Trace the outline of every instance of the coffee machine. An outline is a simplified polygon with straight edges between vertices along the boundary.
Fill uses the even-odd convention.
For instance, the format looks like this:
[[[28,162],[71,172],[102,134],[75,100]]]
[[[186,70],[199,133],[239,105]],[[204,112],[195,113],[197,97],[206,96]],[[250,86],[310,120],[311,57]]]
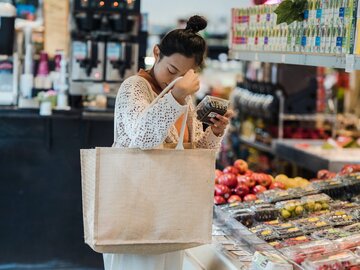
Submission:
[[[17,101],[17,94],[18,66],[18,57],[14,50],[15,26],[16,8],[9,3],[0,3],[0,83],[0,105],[16,105]]]
[[[75,97],[100,94],[105,95],[110,98],[115,96],[122,82],[128,77],[137,73],[139,66],[145,55],[141,55],[141,51],[146,51],[140,47],[146,47],[146,42],[142,37],[147,34],[141,31],[141,27],[140,0],[112,0],[108,1],[94,0],[73,0],[72,6],[71,21],[72,32],[71,37],[70,98]]]

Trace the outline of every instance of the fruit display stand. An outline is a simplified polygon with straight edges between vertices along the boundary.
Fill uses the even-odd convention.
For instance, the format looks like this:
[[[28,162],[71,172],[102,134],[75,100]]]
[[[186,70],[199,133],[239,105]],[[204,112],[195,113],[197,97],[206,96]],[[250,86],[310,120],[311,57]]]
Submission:
[[[214,226],[222,230],[223,235],[215,234],[215,240],[214,244],[218,252],[238,263],[237,269],[302,269],[306,270],[347,269],[360,269],[360,204],[360,167],[356,165],[347,165],[337,174],[328,172],[324,175],[324,170],[319,171],[318,175],[328,178],[315,180],[305,188],[292,188],[285,190],[275,189],[264,191],[257,196],[259,200],[253,201],[236,201],[226,204],[221,204],[214,207]],[[264,261],[271,261],[277,267],[267,268],[261,266]]]
[[[360,149],[323,149],[322,146],[325,142],[321,140],[298,140],[290,139],[288,140],[284,139],[275,141],[275,152],[278,157],[295,163],[300,166],[310,170],[316,172],[322,169],[327,169],[331,171],[338,171],[346,164],[360,164]]]

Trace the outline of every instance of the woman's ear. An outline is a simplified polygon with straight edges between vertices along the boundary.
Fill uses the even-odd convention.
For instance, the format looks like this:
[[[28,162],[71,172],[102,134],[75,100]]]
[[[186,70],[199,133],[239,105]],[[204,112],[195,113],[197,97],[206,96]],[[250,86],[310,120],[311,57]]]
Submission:
[[[159,62],[158,61],[160,58],[160,50],[158,45],[155,45],[153,49],[154,59],[155,57],[155,62]]]

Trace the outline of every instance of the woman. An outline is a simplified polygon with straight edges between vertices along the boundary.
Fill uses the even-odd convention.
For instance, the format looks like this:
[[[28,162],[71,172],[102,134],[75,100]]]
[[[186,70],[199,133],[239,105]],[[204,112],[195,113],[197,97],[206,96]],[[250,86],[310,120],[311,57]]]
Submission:
[[[162,39],[160,44],[154,47],[155,65],[148,71],[140,70],[138,74],[129,78],[122,83],[118,93],[115,109],[115,121],[116,125],[114,147],[132,147],[144,149],[149,149],[157,147],[163,143],[176,143],[179,138],[179,134],[182,121],[187,123],[185,131],[184,142],[194,142],[197,148],[218,148],[227,125],[233,112],[229,111],[223,116],[219,115],[212,119],[213,125],[203,131],[202,125],[196,118],[196,113],[191,102],[191,95],[199,90],[199,79],[195,71],[203,64],[206,47],[205,40],[197,33],[206,27],[207,23],[202,17],[194,16],[189,19],[185,29],[177,29],[170,32]],[[183,251],[155,255],[117,254],[104,254],[104,260],[105,270],[130,270],[134,269],[149,270],[182,270]],[[177,81],[171,91],[162,97],[144,116],[142,113],[162,90],[171,82],[179,76],[184,77]],[[190,107],[187,119],[184,119],[184,113],[189,103]]]

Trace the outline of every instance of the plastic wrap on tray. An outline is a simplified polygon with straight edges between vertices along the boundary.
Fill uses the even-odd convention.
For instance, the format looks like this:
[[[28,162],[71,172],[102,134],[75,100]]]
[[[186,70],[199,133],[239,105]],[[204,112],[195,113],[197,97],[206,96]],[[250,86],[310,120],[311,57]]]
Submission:
[[[239,210],[232,212],[231,215],[232,217],[247,227],[251,227],[253,225],[254,221],[254,216],[255,216],[254,212],[248,209],[239,209]]]
[[[340,176],[340,179],[345,185],[346,192],[351,195],[356,195],[360,193],[360,178],[354,174],[348,174],[350,175],[346,175]]]
[[[309,243],[307,242],[313,241],[313,238],[309,236],[305,235],[301,235],[299,236],[283,240],[281,243],[284,247],[287,246],[287,247],[299,245],[305,243]]]
[[[333,211],[323,216],[324,219],[330,222],[330,224],[334,227],[350,225],[355,223],[356,221],[352,215],[348,212],[343,210],[339,210],[337,211]]]
[[[255,205],[251,207],[251,209],[254,213],[254,219],[259,222],[273,220],[278,218],[279,214],[279,210],[272,205],[270,204],[264,204],[262,205]]]
[[[353,253],[349,251],[339,251],[335,252],[321,256],[306,259],[303,265],[305,269],[310,270],[342,270],[351,269],[351,267],[359,266],[359,258]]]
[[[355,208],[348,211],[350,213],[354,220],[359,221],[360,221],[360,208]]]
[[[335,210],[340,210],[349,209],[360,208],[360,205],[357,203],[345,201],[341,201],[337,200],[329,203],[330,209]]]
[[[299,198],[299,196],[297,193],[293,192],[290,191],[292,190],[273,189],[265,191],[263,193],[259,194],[259,198],[267,202],[274,203],[281,201]]]
[[[284,228],[280,228],[276,229],[277,234],[278,234],[281,239],[285,239],[292,238],[303,235],[304,233],[300,228],[296,226],[291,226],[293,227]]]
[[[277,234],[275,230],[268,226],[262,224],[251,228],[250,227],[250,231],[255,234],[261,239],[265,240],[266,241],[272,241],[278,239],[279,239],[279,235]]]
[[[345,231],[350,232],[348,233],[353,233],[355,234],[360,233],[360,223],[356,223],[351,225],[349,225],[341,228]]]
[[[214,124],[209,120],[214,117],[218,114],[223,115],[225,114],[227,110],[229,105],[229,101],[227,100],[216,97],[211,96],[207,96],[197,105],[196,109],[197,115],[198,120],[209,125],[210,125]]]
[[[315,231],[324,229],[332,227],[331,226],[331,225],[327,220],[323,219],[320,217],[306,217],[308,218],[297,219],[299,220],[294,220],[294,223],[305,233],[310,233]]]
[[[312,183],[315,189],[316,189],[320,192],[324,193],[328,195],[333,199],[340,199],[345,197],[346,199],[346,193],[345,184],[339,180],[337,179],[329,179],[331,180],[326,180],[316,181]]]
[[[316,194],[320,192],[316,189],[315,190],[314,186],[311,184],[304,187],[299,187],[288,189],[288,191],[294,193],[295,195],[296,193],[298,197],[301,197]]]
[[[338,246],[339,249],[352,249],[356,247],[360,246],[360,234],[351,234],[350,236],[342,238],[335,240],[334,239],[334,243]]]
[[[279,240],[275,240],[267,243],[269,244],[269,245],[276,249],[280,249],[285,247],[288,245],[284,245],[283,242],[284,241]]]
[[[275,204],[275,207],[279,209],[280,213],[280,217],[285,220],[292,218],[297,218],[302,217],[305,213],[304,205],[302,201],[300,200],[290,200],[288,201],[282,201]]]
[[[293,223],[291,222],[283,222],[276,220],[275,221],[271,221],[266,224],[267,225],[272,229],[276,231],[276,232],[282,240],[283,239],[293,238],[298,236],[303,235],[303,234],[302,230]]]
[[[327,195],[323,193],[319,194],[318,194],[306,196],[301,198],[302,203],[303,201],[304,207],[309,213],[316,212],[329,209],[329,204],[332,199]]]
[[[317,240],[319,241],[314,241],[294,246],[281,249],[281,253],[285,255],[288,259],[292,260],[297,263],[300,264],[307,258],[311,256],[324,254],[325,253],[336,250],[336,245],[334,245],[331,241],[327,240]]]
[[[337,239],[346,237],[351,235],[351,233],[345,231],[339,228],[328,228],[330,229],[326,229],[318,231],[313,232],[311,235],[314,239],[322,239],[335,240]]]

